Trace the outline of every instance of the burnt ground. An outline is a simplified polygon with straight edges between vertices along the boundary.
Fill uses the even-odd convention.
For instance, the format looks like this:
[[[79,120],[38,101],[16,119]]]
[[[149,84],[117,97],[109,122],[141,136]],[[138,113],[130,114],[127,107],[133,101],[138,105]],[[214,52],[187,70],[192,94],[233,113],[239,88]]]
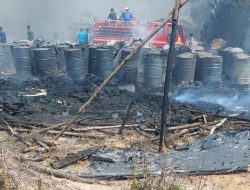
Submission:
[[[98,83],[88,80],[82,82],[78,84],[64,77],[59,77],[57,78],[48,78],[41,81],[37,80],[22,82],[21,83],[16,79],[4,80],[0,80],[0,101],[3,108],[1,114],[6,114],[6,117],[12,117],[24,121],[42,123],[56,123],[60,120],[66,120],[76,113],[79,108],[92,94],[97,87]],[[129,122],[143,123],[149,125],[158,125],[160,120],[159,115],[161,111],[162,99],[161,88],[155,89],[146,89],[140,85],[135,93],[124,90],[119,90],[116,85],[106,87],[92,103],[91,107],[81,116],[86,117],[91,117],[93,121],[111,122],[118,123],[120,122],[130,102],[133,101],[134,103],[131,115]],[[173,104],[173,112],[171,117],[173,125],[184,123],[188,123],[191,117],[190,112],[183,110],[178,110],[178,105]],[[47,95],[33,96],[41,92],[46,89]]]
[[[123,151],[124,149],[145,150],[150,153],[156,154],[158,149],[158,129],[160,125],[160,118],[162,99],[161,88],[151,89],[147,89],[142,86],[138,86],[137,91],[134,93],[118,89],[114,84],[110,84],[94,101],[91,106],[85,113],[81,115],[81,122],[70,132],[77,132],[77,130],[91,126],[100,126],[121,124],[122,118],[131,100],[135,101],[127,124],[139,124],[140,128],[126,128],[123,135],[117,135],[119,129],[86,130],[88,131],[78,132],[78,136],[73,136],[65,135],[59,139],[55,146],[52,146],[48,152],[42,147],[35,151],[24,153],[22,151],[28,147],[14,137],[9,138],[6,132],[1,133],[1,147],[2,151],[1,160],[1,164],[6,168],[2,173],[4,174],[6,183],[19,187],[19,189],[24,189],[27,187],[36,188],[38,179],[42,179],[42,187],[46,189],[81,189],[81,185],[67,180],[60,180],[54,177],[49,177],[45,174],[35,172],[30,165],[38,161],[40,166],[51,168],[50,164],[63,158],[69,153],[74,153],[93,146],[104,146],[117,151]],[[80,83],[76,83],[64,77],[57,78],[48,78],[41,81],[35,79],[31,81],[21,82],[15,78],[3,79],[0,80],[1,130],[6,131],[6,122],[19,134],[26,140],[36,145],[29,133],[53,125],[69,121],[79,108],[90,96],[98,85],[96,81],[90,79]],[[174,149],[178,149],[179,145],[185,144],[207,136],[215,121],[220,121],[221,117],[218,116],[221,105],[214,103],[203,103],[196,105],[192,102],[186,103],[178,103],[172,99],[170,121],[172,126],[201,122],[203,127],[171,131],[167,138],[166,143],[169,150]],[[84,171],[91,172],[91,160],[86,159],[59,170],[72,175],[80,175]],[[89,181],[95,185],[86,185],[83,189],[93,188],[112,189],[116,186],[126,189],[130,186],[130,182]],[[217,129],[216,132],[223,131],[234,130],[249,126],[248,121],[243,121],[239,119],[228,119],[223,126]],[[183,184],[190,189],[197,189],[200,182],[186,177],[179,178],[173,177],[175,182]],[[218,190],[222,186],[230,186],[231,190],[239,184],[232,184],[232,189],[229,182],[213,184],[202,178],[206,184],[205,190],[215,186]],[[49,140],[53,139],[54,135],[50,133],[48,134],[40,134],[35,137],[41,140]],[[202,116],[203,111],[206,119],[207,125]],[[205,113],[206,111],[212,114],[210,115]],[[197,113],[197,109],[202,111]],[[42,89],[46,90],[46,94]]]

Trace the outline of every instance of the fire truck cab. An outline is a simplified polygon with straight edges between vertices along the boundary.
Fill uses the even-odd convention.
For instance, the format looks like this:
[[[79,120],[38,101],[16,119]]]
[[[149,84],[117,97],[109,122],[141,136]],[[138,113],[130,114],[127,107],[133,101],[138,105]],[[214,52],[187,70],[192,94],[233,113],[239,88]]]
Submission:
[[[126,22],[118,20],[116,21],[95,21],[94,24],[94,32],[93,43],[96,44],[104,44],[108,42],[113,40],[116,41],[129,41],[135,39],[141,38],[141,30],[145,30],[143,32],[148,34],[161,24],[161,22],[150,22],[152,23],[136,21]],[[169,45],[171,37],[172,25],[171,23],[168,23],[151,39],[150,44],[154,46],[159,48],[163,48],[164,46]],[[186,44],[186,34],[185,34],[183,26],[179,23],[177,27],[176,42],[176,46]]]
[[[172,24],[173,23],[167,23],[163,28],[158,31],[158,33],[154,36],[150,42],[153,46],[161,48],[169,44],[171,40]],[[185,45],[186,43],[186,34],[185,34],[183,26],[180,24],[177,25],[176,36],[176,46]],[[161,23],[159,22],[153,22],[151,23],[150,24],[150,29],[151,31],[158,27]]]

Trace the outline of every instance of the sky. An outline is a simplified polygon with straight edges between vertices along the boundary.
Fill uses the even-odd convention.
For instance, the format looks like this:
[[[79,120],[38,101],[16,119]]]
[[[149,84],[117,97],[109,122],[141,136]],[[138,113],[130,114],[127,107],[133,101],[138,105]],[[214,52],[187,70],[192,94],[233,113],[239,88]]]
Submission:
[[[145,20],[149,21],[161,18],[165,18],[174,5],[175,0],[0,0],[0,24],[4,29],[7,34],[7,38],[9,42],[26,39],[26,28],[27,24],[31,25],[35,35],[35,38],[44,38],[50,41],[53,37],[53,33],[55,30],[58,34],[59,39],[63,41],[68,40],[72,37],[72,30],[78,27],[81,23],[92,23],[95,17],[102,19],[107,18],[110,8],[114,8],[118,15],[125,7],[129,7],[134,16],[138,17],[139,20]]]

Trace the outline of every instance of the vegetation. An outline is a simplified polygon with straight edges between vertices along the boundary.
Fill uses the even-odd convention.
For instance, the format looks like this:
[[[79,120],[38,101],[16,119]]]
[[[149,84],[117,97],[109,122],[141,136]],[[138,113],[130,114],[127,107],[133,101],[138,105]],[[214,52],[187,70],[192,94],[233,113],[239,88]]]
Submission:
[[[177,177],[171,170],[167,169],[163,169],[160,176],[156,177],[155,177],[150,173],[149,169],[145,168],[144,173],[143,171],[144,175],[143,179],[138,179],[134,177],[131,184],[131,190],[186,190],[186,187],[182,185],[177,184]],[[133,171],[133,175],[135,176],[135,171]]]

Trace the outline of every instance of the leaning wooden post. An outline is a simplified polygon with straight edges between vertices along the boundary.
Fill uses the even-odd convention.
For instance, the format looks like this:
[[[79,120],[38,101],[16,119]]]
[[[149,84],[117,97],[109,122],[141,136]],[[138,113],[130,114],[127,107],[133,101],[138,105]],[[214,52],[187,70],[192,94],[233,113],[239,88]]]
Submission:
[[[126,112],[123,119],[122,124],[119,130],[118,134],[122,135],[122,133],[128,119],[132,106],[134,103],[132,100],[131,103],[130,103]]]
[[[178,22],[180,5],[180,0],[176,0],[176,3],[174,11],[172,17],[172,27],[171,40],[169,50],[168,58],[167,62],[167,66],[165,78],[164,91],[163,101],[161,121],[160,137],[159,148],[159,152],[161,152],[163,151],[164,141],[164,136],[165,132],[166,124],[167,109],[170,109],[169,91],[170,87],[170,80],[171,74],[174,64],[174,59],[176,35],[176,31]]]
[[[66,131],[70,129],[70,127],[74,126],[73,123],[75,123],[78,118],[82,112],[84,112],[90,105],[94,98],[98,96],[98,95],[103,89],[117,73],[118,71],[124,67],[133,56],[137,53],[139,49],[143,47],[155,34],[169,22],[172,17],[173,11],[169,14],[169,15],[167,19],[153,31],[141,42],[141,44],[134,48],[128,56],[124,59],[122,63],[117,66],[114,70],[104,81],[96,90],[93,94],[88,100],[88,101],[83,104],[80,108],[76,115],[62,130],[54,139],[55,140],[56,140]],[[181,5],[180,7],[181,7],[187,3],[188,1],[189,0],[185,0]]]

